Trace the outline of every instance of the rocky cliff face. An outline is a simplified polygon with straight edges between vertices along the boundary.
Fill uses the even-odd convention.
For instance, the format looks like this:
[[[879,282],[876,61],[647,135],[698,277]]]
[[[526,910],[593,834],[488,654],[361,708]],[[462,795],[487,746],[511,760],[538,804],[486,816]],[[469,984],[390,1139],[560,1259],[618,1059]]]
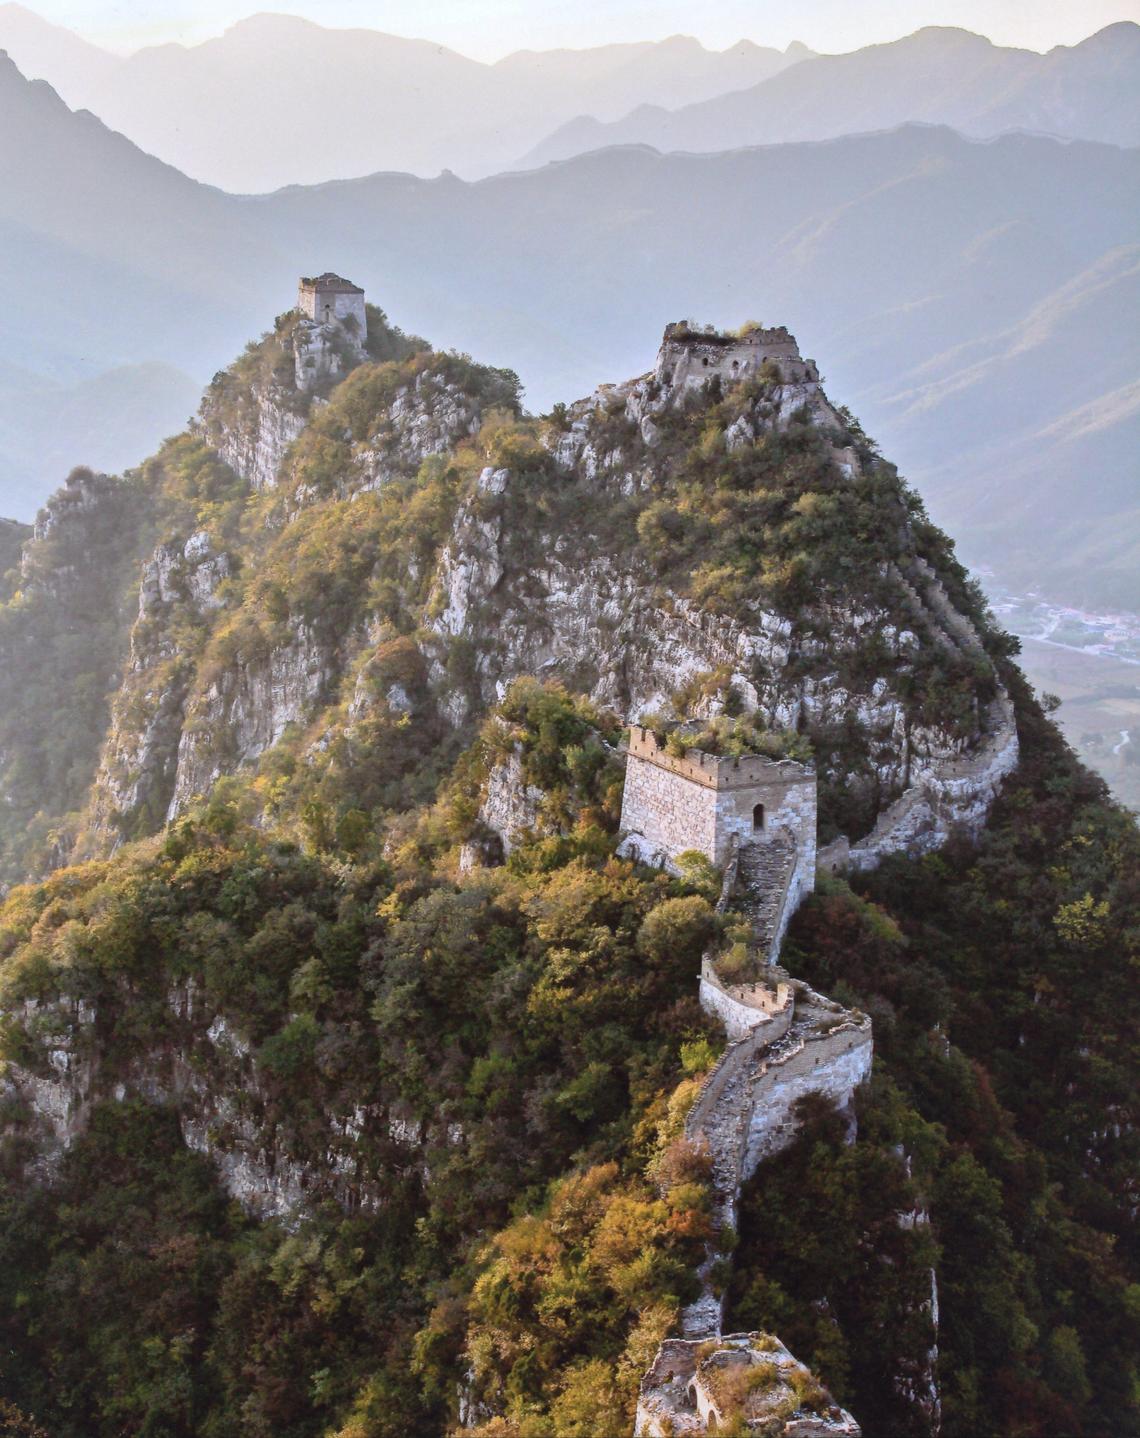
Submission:
[[[807,594],[797,614],[767,601],[757,585],[746,603],[723,607],[693,594],[691,584],[664,582],[642,537],[669,481],[685,464],[676,447],[698,433],[715,466],[779,443],[790,431],[819,438],[820,458],[848,478],[870,463],[819,386],[813,366],[785,361],[787,381],[776,366],[766,383],[742,382],[728,392],[714,420],[708,388],[695,389],[693,367],[679,368],[676,340],[667,339],[653,375],[604,389],[567,409],[559,430],[547,436],[550,458],[545,503],[537,506],[533,476],[526,465],[487,467],[458,513],[440,562],[428,623],[435,644],[437,679],[450,646],[459,640],[478,650],[476,701],[487,702],[518,674],[558,675],[631,719],[668,710],[677,691],[688,691],[692,713],[715,712],[729,694],[741,708],[759,711],[773,728],[805,730],[822,741],[821,772],[825,780],[865,785],[884,801],[970,751],[997,722],[985,706],[995,689],[992,668],[971,621],[954,607],[930,564],[904,536],[898,557],[883,569],[876,593],[860,593],[857,585]],[[968,674],[957,697],[969,696],[955,723],[911,703],[914,673],[932,653]],[[827,753],[841,729],[862,731],[861,774],[853,776],[848,755]],[[472,695],[450,697],[457,720]]]
[[[13,525],[21,540],[18,562],[0,582],[0,664],[4,693],[0,714],[0,889],[65,860],[70,844],[68,815],[83,806],[109,722],[109,694],[123,665],[134,602],[132,586],[140,559],[153,539],[153,512],[147,496],[138,484],[78,468],[38,515],[33,532]]]
[[[194,671],[194,650],[200,647],[213,613],[224,605],[218,588],[231,573],[235,562],[226,552],[218,553],[208,532],[196,531],[183,543],[160,544],[142,568],[137,617],[131,635],[129,661],[122,685],[114,701],[110,731],[93,787],[92,814],[94,833],[121,836],[134,830],[153,828],[166,817],[177,778],[177,760],[187,693]]]
[[[576,824],[533,781],[542,764],[508,733],[466,823],[423,813],[455,755],[517,678],[556,679],[627,721],[748,713],[813,750],[834,866],[868,867],[888,852],[927,851],[959,829],[978,830],[1018,748],[992,657],[1001,650],[944,543],[784,330],[748,340],[670,330],[652,372],[602,389],[538,423],[521,418],[515,377],[415,346],[378,364],[294,316],[217,378],[192,429],[124,484],[84,479],[42,519],[25,563],[25,584],[73,608],[89,581],[76,544],[129,501],[148,519],[118,556],[104,743],[71,855],[75,860],[157,833],[237,775],[242,815],[284,837],[282,852],[352,853],[362,834],[385,833],[386,857],[418,843],[394,816],[419,804],[422,825],[454,823],[470,841],[442,864],[450,873],[499,859],[535,826],[556,846]],[[304,976],[283,1026],[253,1037],[211,965],[240,928],[245,874],[218,901],[228,918],[215,932],[209,901],[189,926],[216,994],[180,973],[177,953],[160,976],[149,967],[162,925],[136,941],[148,962],[114,991],[80,1001],[31,991],[13,1018],[27,1039],[6,1077],[7,1112],[32,1151],[34,1171],[48,1176],[107,1097],[164,1105],[176,1114],[183,1144],[214,1159],[223,1187],[252,1215],[295,1225],[325,1201],[347,1211],[380,1211],[392,1174],[427,1180],[433,1161],[463,1144],[463,1125],[412,1118],[378,1079],[367,1023],[355,1014],[335,1045],[315,1018],[324,974]],[[750,1006],[706,976],[733,1041],[696,1086],[678,1142],[709,1168],[713,1231],[734,1221],[741,1181],[792,1140],[808,1093],[848,1108],[871,1063],[870,1021],[803,986],[785,981],[761,1017],[754,1003],[736,1028],[724,1006]],[[684,1336],[718,1341],[727,1359],[686,1349],[696,1388],[676,1382],[662,1349],[642,1388],[639,1432],[692,1431],[714,1413],[725,1418],[720,1367],[732,1368],[734,1340],[721,1340],[720,1258],[708,1239],[700,1292],[680,1316]],[[772,1403],[797,1415],[785,1432],[858,1432],[779,1345]],[[288,1065],[315,1061],[322,1075],[303,1114],[282,1102]],[[145,1013],[145,1033],[122,1051],[108,1037],[127,1014]],[[196,823],[168,828],[151,849],[166,858]],[[935,1391],[928,1371],[908,1375],[914,1407]],[[353,1083],[344,1083],[338,1044],[355,1046]],[[615,718],[599,762],[615,765]],[[69,942],[44,915],[57,959]],[[762,947],[771,956],[782,928],[778,912]]]
[[[30,1175],[48,1179],[85,1127],[94,1105],[109,1098],[163,1105],[175,1110],[186,1147],[211,1155],[227,1193],[252,1216],[295,1224],[316,1204],[330,1200],[348,1211],[373,1210],[380,1206],[383,1168],[423,1165],[435,1144],[454,1142],[455,1134],[404,1118],[373,1095],[357,1093],[353,1101],[331,1102],[316,1137],[275,1101],[272,1082],[260,1068],[254,1048],[240,1033],[240,1023],[207,1002],[192,979],[169,986],[152,1013],[153,1044],[123,1065],[107,1059],[105,1027],[97,1004],[83,1001],[27,999],[10,1011],[10,1018],[35,1040],[26,1046],[25,1063],[7,1065],[0,1088],[6,1111],[5,1130],[23,1134],[31,1160]]]
[[[680,691],[693,715],[734,704],[812,736],[824,785],[845,793],[834,821],[860,838],[886,803],[971,750],[984,736],[995,686],[992,667],[970,619],[957,610],[912,532],[912,518],[887,489],[877,499],[874,454],[823,394],[813,366],[791,355],[795,341],[780,331],[779,355],[734,385],[717,376],[699,385],[668,339],[653,373],[578,401],[542,430],[513,425],[511,379],[445,355],[358,367],[324,397],[298,386],[295,344],[313,339],[294,319],[214,381],[196,435],[247,480],[253,492],[227,533],[202,527],[161,543],[146,568],[129,662],[95,789],[92,823],[80,852],[91,852],[170,818],[223,774],[254,764],[287,734],[308,731],[323,746],[343,730],[357,671],[395,628],[412,634],[423,664],[433,725],[462,731],[520,674],[556,677],[632,719],[669,708]],[[766,561],[698,567],[707,518],[677,500],[698,485],[753,486],[755,473],[772,474],[758,498],[778,507],[777,475],[800,472],[829,491],[794,501],[792,523],[819,527],[824,507],[844,505],[843,485],[861,485],[892,531],[889,561],[869,561],[858,582],[845,583],[842,571],[792,604],[759,579]],[[335,607],[287,602],[288,576],[270,594],[257,576],[318,541],[343,548],[374,519],[364,500],[387,503],[400,483],[411,501],[429,460],[444,491],[431,516],[437,538],[413,556],[379,537],[352,593]],[[954,713],[913,697],[933,663],[952,677]],[[377,576],[386,569],[399,597],[377,606]],[[773,571],[777,578],[800,562],[795,555]],[[651,524],[663,510],[664,542]]]
[[[238,373],[217,379],[206,398],[196,437],[183,443],[201,452],[207,436],[219,457],[246,479],[254,492],[235,517],[158,546],[144,569],[128,664],[93,792],[91,818],[76,853],[101,853],[125,836],[148,832],[208,790],[219,776],[253,763],[292,729],[303,729],[339,701],[389,635],[360,592],[334,614],[321,605],[320,578],[306,614],[290,612],[278,586],[271,595],[255,587],[257,566],[309,539],[325,524],[351,535],[355,516],[348,505],[399,480],[412,481],[423,462],[470,438],[495,402],[514,403],[510,382],[468,366],[476,381],[464,385],[449,357],[424,357],[404,366],[362,367],[334,406],[290,386],[280,367],[288,349],[279,334],[266,341]],[[287,407],[301,397],[318,405],[311,432],[294,454],[280,437],[296,438],[308,425],[303,413]],[[392,554],[391,561],[410,583],[411,554]],[[354,443],[344,443],[346,412],[359,429]],[[244,566],[255,581],[254,588],[240,580]],[[370,576],[363,570],[357,577],[364,592]],[[327,449],[336,457],[335,470],[325,463]],[[358,698],[348,720],[362,714]]]
[[[332,335],[296,314],[281,319],[273,332],[232,368],[217,374],[208,389],[193,428],[256,492],[273,488],[284,455],[306,426],[320,387],[343,375],[360,356],[339,353]]]
[[[862,1431],[851,1415],[841,1408],[774,1335],[759,1332],[730,1334],[713,1342],[667,1339],[641,1385],[634,1429],[635,1438],[672,1438],[734,1429],[739,1424],[743,1432],[779,1434],[781,1438],[859,1438]]]

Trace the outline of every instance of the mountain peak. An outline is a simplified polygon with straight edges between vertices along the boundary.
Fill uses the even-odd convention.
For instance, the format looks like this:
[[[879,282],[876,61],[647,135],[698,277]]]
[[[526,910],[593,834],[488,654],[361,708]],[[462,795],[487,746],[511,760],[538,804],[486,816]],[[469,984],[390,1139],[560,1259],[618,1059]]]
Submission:
[[[1120,20],[1102,28],[1071,47],[1054,47],[1058,49],[1067,48],[1086,51],[1104,49],[1117,49],[1121,46],[1126,46],[1132,49],[1140,48],[1140,23],[1130,20]]]

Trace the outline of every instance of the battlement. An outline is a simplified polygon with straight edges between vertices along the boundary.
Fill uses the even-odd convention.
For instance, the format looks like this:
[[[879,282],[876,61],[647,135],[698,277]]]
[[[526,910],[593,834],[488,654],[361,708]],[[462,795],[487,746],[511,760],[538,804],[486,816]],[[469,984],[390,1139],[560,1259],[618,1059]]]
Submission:
[[[814,361],[802,359],[795,337],[784,327],[747,329],[735,334],[708,329],[697,329],[682,321],[666,325],[654,375],[661,383],[681,387],[699,384],[715,376],[731,383],[759,374],[765,363],[773,367],[782,383],[818,383],[819,377]]]
[[[719,756],[690,748],[683,757],[670,753],[652,729],[634,725],[630,729],[629,755],[657,765],[691,781],[719,791],[761,785],[767,782],[815,784],[815,776],[809,769],[793,760],[774,760],[763,755]]]

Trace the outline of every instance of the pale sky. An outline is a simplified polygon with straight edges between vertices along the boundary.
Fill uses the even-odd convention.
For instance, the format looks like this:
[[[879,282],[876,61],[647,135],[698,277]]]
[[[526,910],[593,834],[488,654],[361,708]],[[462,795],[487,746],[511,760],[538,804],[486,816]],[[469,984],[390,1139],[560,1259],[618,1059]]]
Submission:
[[[301,15],[330,27],[362,27],[435,40],[474,58],[492,60],[518,48],[582,47],[610,42],[662,38],[678,33],[695,35],[710,48],[723,48],[742,38],[782,48],[798,39],[815,49],[836,52],[897,38],[927,24],[954,25],[982,33],[997,43],[1045,50],[1056,44],[1072,44],[1115,20],[1140,20],[1140,0],[803,0],[791,6],[784,0],[578,0],[386,0],[282,0],[244,5],[233,0],[148,0],[117,4],[114,0],[30,0],[29,9],[108,48],[124,52],[163,41],[199,42],[258,9]]]

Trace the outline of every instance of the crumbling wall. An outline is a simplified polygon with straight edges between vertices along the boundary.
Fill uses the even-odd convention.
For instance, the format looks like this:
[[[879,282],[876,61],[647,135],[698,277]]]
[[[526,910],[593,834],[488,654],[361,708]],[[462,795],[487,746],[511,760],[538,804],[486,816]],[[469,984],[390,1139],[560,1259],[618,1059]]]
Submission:
[[[782,1438],[810,1438],[814,1435],[832,1435],[836,1438],[859,1438],[860,1428],[851,1415],[832,1402],[811,1411],[798,1407],[797,1397],[810,1373],[772,1334],[754,1332],[726,1335],[714,1343],[672,1338],[664,1341],[641,1384],[634,1428],[635,1438],[675,1438],[725,1429],[742,1417],[752,1432],[779,1433]],[[717,1383],[718,1370],[763,1366],[766,1381],[752,1385]],[[785,1417],[789,1406],[795,1410],[795,1417]],[[730,1411],[739,1404],[739,1412]]]
[[[955,831],[977,839],[1004,781],[1016,768],[1020,754],[1013,704],[1004,691],[990,708],[984,740],[973,753],[918,764],[914,783],[880,815],[871,834],[853,844],[842,836],[819,851],[819,865],[832,871],[850,868],[859,872],[875,868],[889,854],[900,853],[918,856],[941,848]]]
[[[856,1089],[870,1077],[873,1053],[871,1022],[866,1016],[847,1014],[836,1017],[836,1027],[828,1032],[822,1029],[808,1035],[788,1053],[761,1064],[752,1087],[752,1106],[741,1164],[741,1180],[749,1179],[763,1160],[772,1156],[792,1142],[799,1127],[794,1118],[795,1104],[809,1094],[820,1094],[840,1110],[849,1109]]]

